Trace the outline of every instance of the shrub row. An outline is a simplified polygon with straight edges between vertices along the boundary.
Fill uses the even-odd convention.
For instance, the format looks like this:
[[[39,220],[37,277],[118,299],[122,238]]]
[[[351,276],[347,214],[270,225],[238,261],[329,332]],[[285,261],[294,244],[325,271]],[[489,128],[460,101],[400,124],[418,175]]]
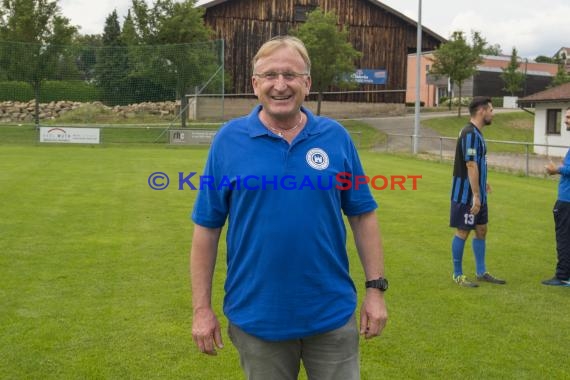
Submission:
[[[101,91],[95,85],[89,84],[83,81],[46,81],[42,83],[40,91],[40,103],[46,103],[54,101],[65,100],[81,102],[93,102],[101,99]],[[14,81],[2,81],[0,84],[0,101],[17,101],[26,102],[35,98],[32,86],[28,82]]]
[[[455,97],[450,99],[451,98],[445,97],[441,97],[440,100],[440,105],[443,105],[448,106],[451,100],[452,107],[453,106],[458,106],[459,102],[459,98]],[[503,106],[503,102],[504,98],[502,97],[492,97],[491,99],[494,108],[502,108]],[[461,99],[462,106],[468,106],[472,99],[472,97],[463,96]]]
[[[504,99],[503,97],[492,97],[492,103],[494,108],[501,108],[503,107]]]

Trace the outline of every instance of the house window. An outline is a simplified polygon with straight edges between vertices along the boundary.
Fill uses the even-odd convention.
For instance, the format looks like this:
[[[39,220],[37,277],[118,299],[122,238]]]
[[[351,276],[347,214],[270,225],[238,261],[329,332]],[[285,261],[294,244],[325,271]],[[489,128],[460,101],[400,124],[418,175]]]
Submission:
[[[308,5],[296,5],[294,11],[295,11],[294,16],[294,20],[297,22],[305,22],[307,18],[307,13],[309,13],[316,9],[316,6]]]
[[[561,109],[547,109],[546,128],[546,134],[555,134],[560,135],[561,129]]]

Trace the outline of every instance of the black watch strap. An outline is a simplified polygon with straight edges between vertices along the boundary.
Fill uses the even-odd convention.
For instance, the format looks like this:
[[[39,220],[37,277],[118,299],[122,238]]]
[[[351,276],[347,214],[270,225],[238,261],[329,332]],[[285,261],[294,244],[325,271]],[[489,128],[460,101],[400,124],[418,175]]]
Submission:
[[[383,292],[387,290],[388,288],[388,280],[382,277],[379,278],[374,280],[366,281],[365,283],[365,287],[368,288],[374,288],[378,289]]]

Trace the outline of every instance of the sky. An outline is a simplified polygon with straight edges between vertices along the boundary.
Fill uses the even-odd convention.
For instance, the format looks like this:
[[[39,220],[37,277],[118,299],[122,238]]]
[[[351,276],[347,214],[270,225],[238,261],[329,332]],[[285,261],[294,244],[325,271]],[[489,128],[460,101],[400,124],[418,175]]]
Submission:
[[[513,47],[517,49],[520,57],[533,58],[539,55],[552,56],[562,47],[570,47],[570,0],[564,0],[396,0],[380,0],[381,2],[414,20],[418,18],[419,1],[423,2],[421,24],[443,37],[448,38],[453,31],[461,30],[470,36],[472,30],[479,31],[490,45],[499,44],[504,54],[510,55]],[[84,34],[101,34],[107,16],[116,8],[121,20],[131,5],[131,0],[59,0],[58,3],[64,16],[68,17],[73,25],[81,26],[80,32]],[[146,0],[151,5],[153,0]],[[203,0],[198,3],[208,2]]]

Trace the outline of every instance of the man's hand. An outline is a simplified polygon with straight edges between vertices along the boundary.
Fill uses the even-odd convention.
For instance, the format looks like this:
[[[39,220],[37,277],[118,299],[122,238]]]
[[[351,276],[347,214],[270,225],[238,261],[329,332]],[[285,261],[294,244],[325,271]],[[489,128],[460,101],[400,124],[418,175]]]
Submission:
[[[551,161],[545,166],[545,168],[546,172],[550,175],[560,174],[559,173],[559,167]]]
[[[360,334],[369,339],[380,335],[387,322],[388,316],[383,293],[378,289],[370,288],[366,290],[366,294],[360,312]]]
[[[194,313],[192,327],[192,335],[194,341],[201,352],[210,355],[217,355],[216,348],[223,348],[220,325],[215,314],[211,308],[198,308]]]
[[[480,198],[478,194],[473,194],[472,201],[472,206],[470,210],[470,213],[474,215],[477,215],[479,212],[481,207],[481,203]]]

